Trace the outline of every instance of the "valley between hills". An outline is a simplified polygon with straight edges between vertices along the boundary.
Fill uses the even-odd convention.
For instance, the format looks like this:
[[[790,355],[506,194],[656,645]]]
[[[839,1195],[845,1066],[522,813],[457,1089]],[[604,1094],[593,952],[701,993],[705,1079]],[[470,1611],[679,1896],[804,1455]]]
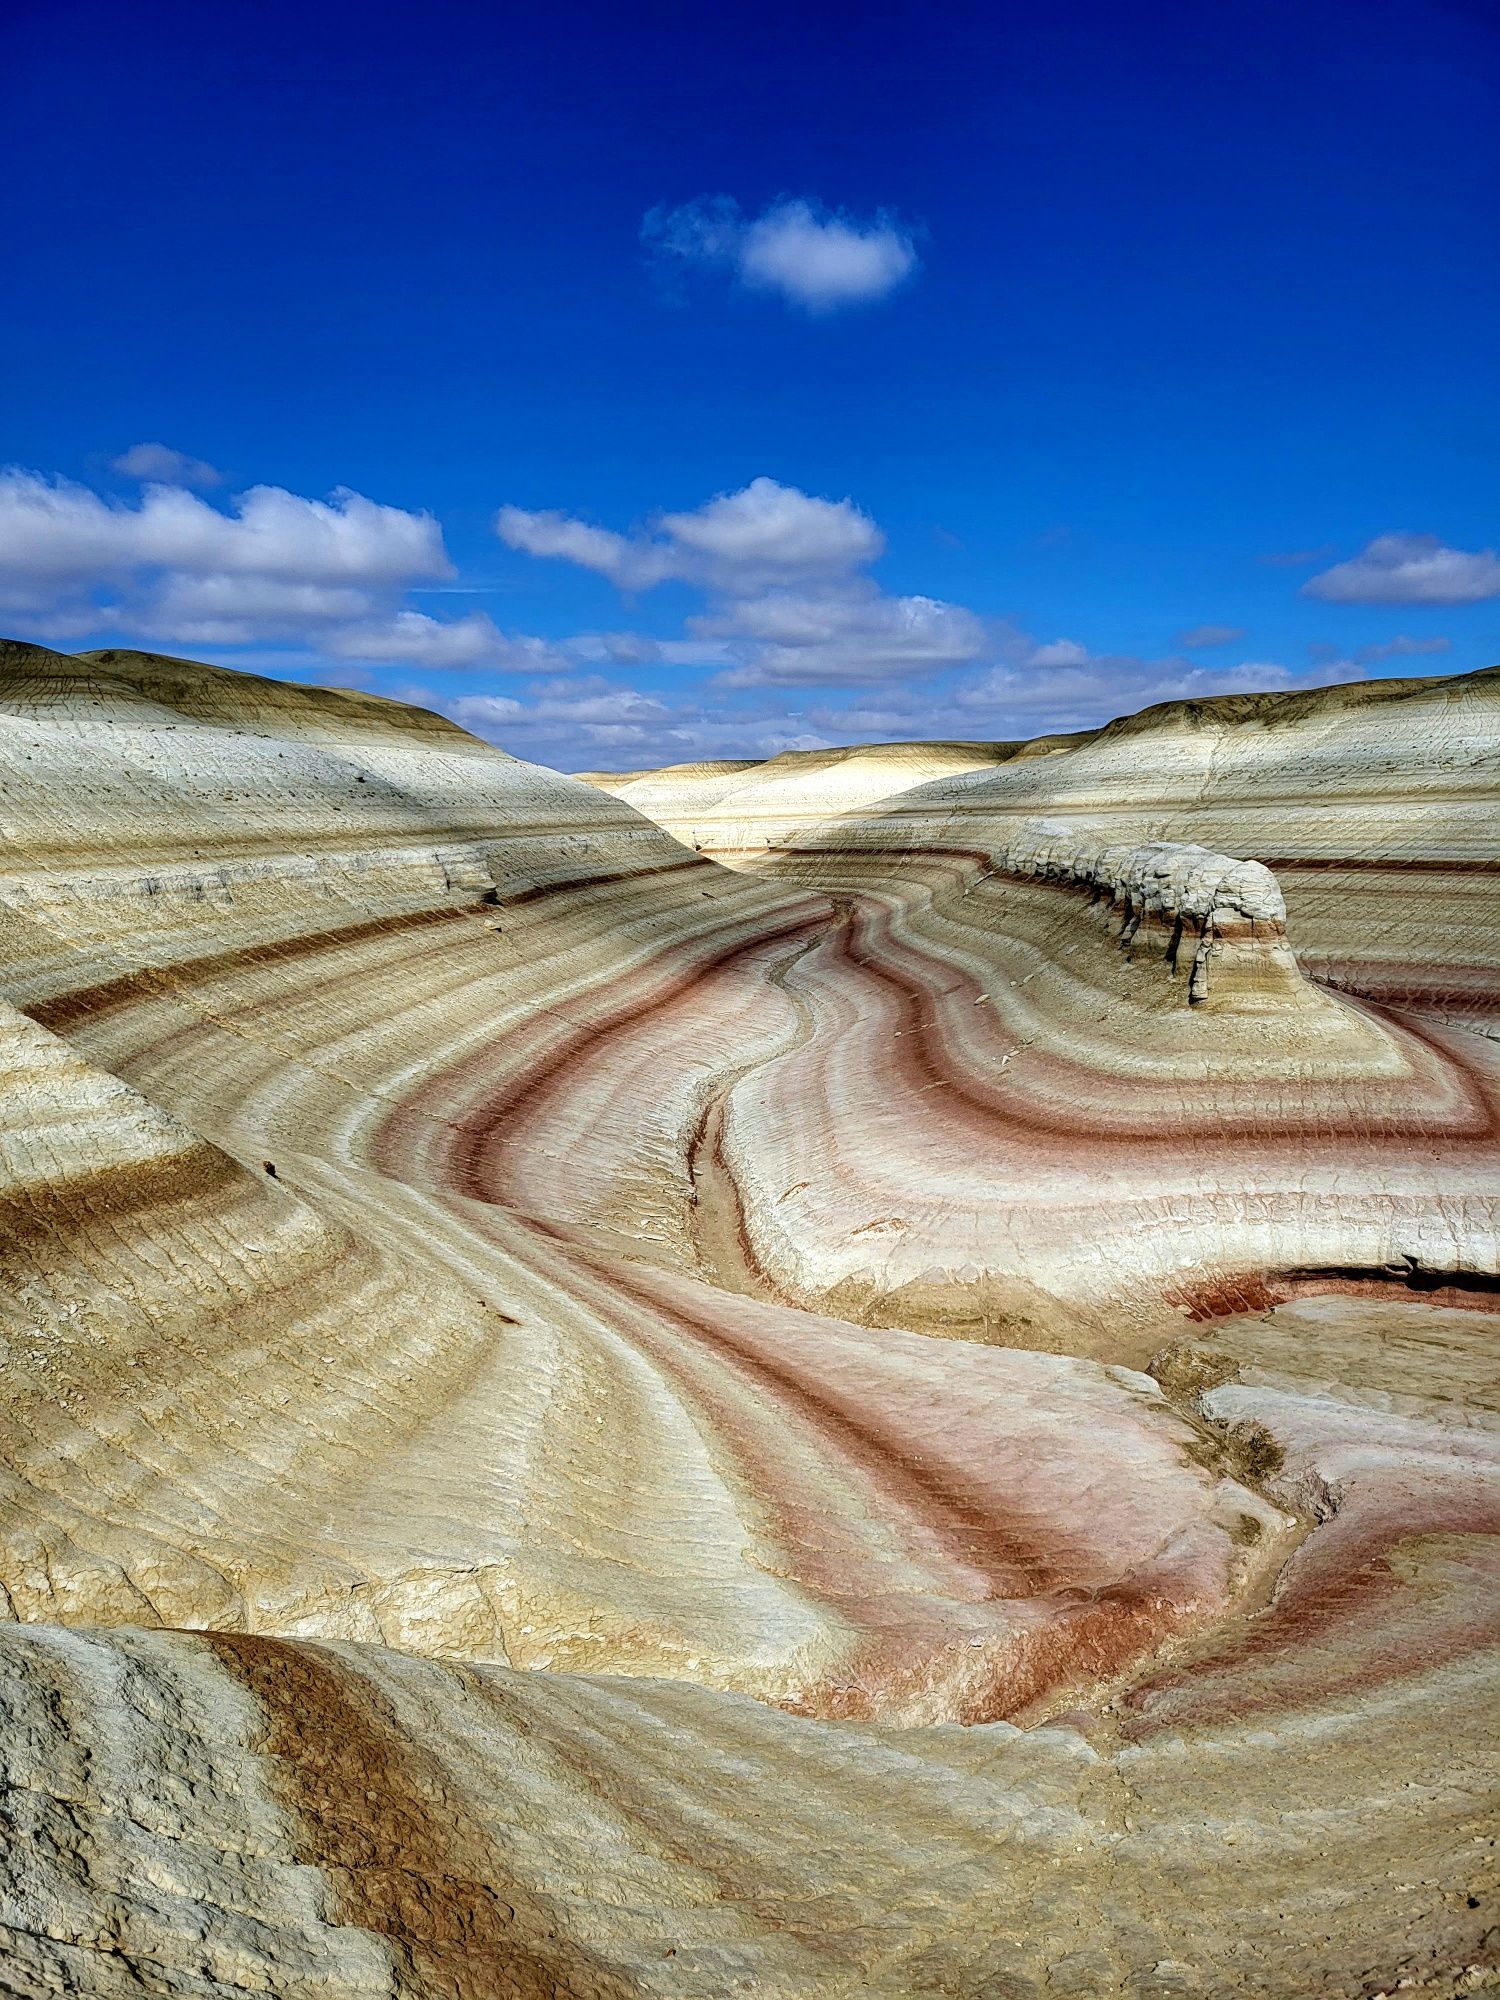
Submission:
[[[0,1993],[456,2000],[724,1996],[1232,1996],[1324,2000],[1496,1990],[1496,1626],[1500,1595],[1500,671],[1168,704],[1090,731],[1014,744],[900,744],[573,778],[518,760],[422,709],[139,652],[65,653],[0,644],[0,1376]]]

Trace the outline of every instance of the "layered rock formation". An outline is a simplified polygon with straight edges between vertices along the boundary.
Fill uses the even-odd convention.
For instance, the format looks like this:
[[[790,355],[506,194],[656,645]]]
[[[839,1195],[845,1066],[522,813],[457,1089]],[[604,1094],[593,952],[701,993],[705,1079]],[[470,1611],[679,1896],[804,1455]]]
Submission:
[[[916,742],[842,747],[826,751],[790,751],[768,760],[725,760],[683,764],[656,771],[580,774],[584,780],[628,803],[694,849],[727,855],[764,849],[807,820],[880,802],[898,793],[946,776],[993,769],[1023,748],[1018,743]]]
[[[4,1483],[0,1490],[0,1748],[14,1842],[0,1872],[0,1991],[120,1994],[1366,1994],[1385,1984],[1475,1991],[1494,1955],[1484,1710],[1497,1498],[1490,1421],[1499,1167],[1493,1000],[1495,679],[1331,691],[1320,706],[1165,717],[1036,754],[957,744],[865,754],[800,770],[802,822],[699,855],[605,791],[517,762],[419,710],[134,653],[68,657],[14,645],[0,659]],[[1258,815],[1288,849],[1343,850],[1301,899],[1246,839]],[[1203,729],[1214,737],[1189,815],[1180,788]],[[697,777],[745,807],[747,770]]]
[[[1398,1001],[1411,999],[1453,1020],[1491,1022],[1500,967],[1500,896],[1496,896],[1494,711],[1500,667],[1472,675],[1367,682],[1305,692],[1220,697],[1169,703],[1076,735],[1040,737],[1024,744],[956,745],[945,774],[894,758],[881,813],[885,842],[895,853],[944,841],[959,848],[987,845],[999,821],[1043,815],[1117,842],[1190,841],[1271,867],[1281,885],[1303,966],[1340,989]],[[704,787],[693,766],[590,780],[623,796],[702,851],[737,866],[823,836],[873,802],[846,750],[800,753],[741,768],[727,787]]]

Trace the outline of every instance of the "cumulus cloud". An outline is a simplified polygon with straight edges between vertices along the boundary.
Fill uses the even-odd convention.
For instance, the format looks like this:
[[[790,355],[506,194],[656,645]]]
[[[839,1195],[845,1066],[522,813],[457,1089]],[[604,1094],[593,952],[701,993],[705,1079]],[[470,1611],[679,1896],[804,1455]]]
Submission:
[[[805,707],[778,687],[775,706],[735,708],[732,697],[691,689],[679,696],[620,689],[602,678],[547,683],[516,696],[477,696],[436,703],[467,726],[517,752],[567,768],[639,769],[696,758],[768,756],[784,750],[853,742],[947,737],[1018,738],[1086,729],[1156,702],[1306,686],[1359,672],[1346,661],[1334,671],[1296,673],[1276,661],[1245,661],[1231,668],[1207,669],[1181,657],[1152,661],[1125,654],[1093,654],[1071,641],[1039,645],[1025,633],[997,633],[1005,662],[952,680],[941,695],[901,682],[876,691],[838,689]],[[1043,654],[1058,664],[1037,665]]]
[[[599,763],[621,762],[641,766],[695,756],[703,719],[696,711],[678,712],[658,697],[593,676],[540,681],[520,696],[486,694],[434,699],[434,705],[473,733],[523,756],[573,769]]]
[[[1302,586],[1303,594],[1331,602],[1432,604],[1449,605],[1477,602],[1500,596],[1500,556],[1492,549],[1465,551],[1446,546],[1434,535],[1397,532],[1375,537],[1359,555],[1314,576]]]
[[[530,511],[509,505],[500,508],[494,523],[496,533],[508,546],[540,558],[565,560],[603,575],[623,589],[648,588],[665,579],[668,569],[663,565],[666,552],[641,539],[634,541],[613,531],[602,529],[555,510]]]
[[[637,666],[659,663],[663,657],[662,643],[652,636],[626,631],[596,635],[588,644],[595,656],[621,666]]]
[[[719,495],[694,511],[660,513],[643,533],[628,537],[551,509],[533,512],[509,504],[498,510],[495,532],[508,546],[539,557],[566,560],[605,576],[623,590],[643,590],[672,579],[725,589],[743,589],[812,572],[847,572],[881,554],[885,543],[876,525],[849,499],[829,502],[763,476],[736,492]]]
[[[884,553],[884,538],[873,521],[848,498],[835,502],[815,497],[762,476],[737,492],[719,495],[698,510],[662,515],[660,528],[679,552],[682,574],[696,571],[711,581],[744,581],[754,577],[787,575],[805,571],[843,571],[867,564]]]
[[[12,468],[0,473],[0,574],[58,582],[93,583],[146,569],[198,576],[240,576],[320,584],[397,585],[452,575],[439,526],[431,516],[381,505],[345,488],[324,501],[302,498],[277,487],[259,486],[238,497],[227,514],[181,487],[150,486],[136,506],[115,503],[80,485]]]
[[[889,596],[863,571],[884,552],[884,538],[876,524],[848,498],[831,502],[761,476],[739,491],[717,496],[695,511],[660,513],[644,532],[630,538],[559,513],[501,508],[495,529],[509,545],[536,555],[567,559],[610,578],[622,589],[640,589],[669,580],[691,583],[708,593],[708,611],[689,619],[686,641],[652,643],[653,657],[680,663],[720,664],[722,687],[847,684],[929,674],[978,659],[988,644],[984,625],[972,612],[926,596]],[[600,644],[609,656],[619,658],[619,635]]]
[[[1065,639],[1059,639],[1038,646],[1030,653],[1027,663],[1030,667],[1043,669],[1052,668],[1069,668],[1083,666],[1089,660],[1087,649],[1077,642]]]
[[[864,221],[809,199],[781,198],[757,217],[747,218],[731,197],[710,195],[673,209],[655,208],[643,220],[642,237],[660,261],[668,265],[718,267],[731,271],[746,288],[772,292],[816,315],[885,298],[914,274],[919,265],[912,232],[883,211]]]
[[[207,462],[178,451],[159,442],[143,442],[134,445],[111,461],[111,469],[124,476],[146,483],[157,483],[196,488],[210,488],[223,483],[223,474]]]
[[[983,622],[968,610],[923,596],[888,596],[866,579],[841,591],[808,598],[779,593],[737,603],[692,623],[705,636],[726,642],[738,661],[718,676],[717,685],[728,687],[863,684],[919,677],[973,662],[987,649],[987,634]]]
[[[400,609],[382,622],[357,623],[342,627],[327,635],[323,649],[338,657],[373,663],[395,663],[427,671],[487,669],[509,673],[531,673],[566,670],[572,663],[560,649],[542,639],[504,634],[487,614],[476,612],[443,621],[414,609]]]
[[[135,505],[108,500],[86,487],[13,468],[0,473],[0,608],[25,618],[39,637],[77,637],[91,630],[127,631],[148,643],[203,648],[290,642],[334,660],[402,664],[416,670],[484,668],[521,674],[566,669],[572,662],[548,642],[505,635],[481,612],[441,621],[402,602],[411,588],[455,574],[434,517],[380,504],[344,488],[322,501],[261,485],[218,508],[179,485],[151,484]]]
[[[1246,636],[1246,628],[1231,625],[1208,623],[1190,628],[1177,636],[1176,644],[1186,650],[1205,649],[1227,644]]]

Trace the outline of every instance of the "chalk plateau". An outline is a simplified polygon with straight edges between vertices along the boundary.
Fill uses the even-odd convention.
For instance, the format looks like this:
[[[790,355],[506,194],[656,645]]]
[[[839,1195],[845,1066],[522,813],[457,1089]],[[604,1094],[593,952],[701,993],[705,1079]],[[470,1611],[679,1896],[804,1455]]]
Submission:
[[[517,760],[420,709],[142,653],[0,645],[0,1814],[0,1994],[596,1997],[1253,1995],[1328,2000],[1495,1991],[1500,1225],[1500,672],[1181,704],[1037,743],[900,745],[577,780]]]

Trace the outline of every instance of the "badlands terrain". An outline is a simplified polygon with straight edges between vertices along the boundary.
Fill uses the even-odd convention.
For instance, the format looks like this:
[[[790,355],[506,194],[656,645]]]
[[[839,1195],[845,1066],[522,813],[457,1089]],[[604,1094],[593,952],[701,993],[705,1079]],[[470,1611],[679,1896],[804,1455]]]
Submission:
[[[424,711],[141,653],[64,654],[0,645],[3,1285],[0,1289],[0,1993],[30,1996],[629,1996],[1318,1996],[1493,1991],[1500,1946],[1494,1865],[1500,1253],[1500,672],[1171,705],[1084,734],[1019,744],[917,744],[575,780],[513,759]]]

